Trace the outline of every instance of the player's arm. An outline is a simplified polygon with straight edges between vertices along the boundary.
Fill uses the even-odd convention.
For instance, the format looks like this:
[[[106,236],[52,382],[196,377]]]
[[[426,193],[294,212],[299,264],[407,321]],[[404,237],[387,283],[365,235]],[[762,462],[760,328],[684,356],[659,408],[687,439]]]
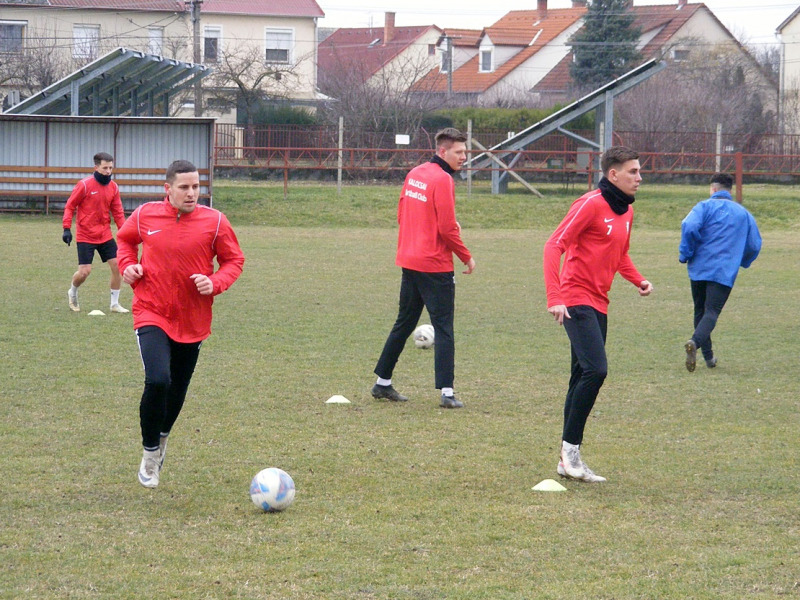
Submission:
[[[74,214],[80,201],[84,197],[85,187],[81,180],[75,186],[65,205],[62,221],[62,241],[69,246],[73,238],[71,231],[71,226]]]
[[[227,218],[221,213],[219,231],[215,244],[216,257],[220,268],[213,274],[209,278],[213,285],[213,294],[217,295],[227,290],[239,277],[243,269],[245,258],[234,231]]]
[[[132,285],[144,276],[144,270],[141,264],[139,264],[138,252],[138,248],[142,241],[139,232],[139,224],[141,207],[138,207],[128,220],[124,222],[117,233],[117,257],[118,267],[123,279],[127,284]]]
[[[115,182],[115,192],[111,202],[111,213],[118,230],[121,228],[125,221],[124,209],[122,203],[118,185]]]

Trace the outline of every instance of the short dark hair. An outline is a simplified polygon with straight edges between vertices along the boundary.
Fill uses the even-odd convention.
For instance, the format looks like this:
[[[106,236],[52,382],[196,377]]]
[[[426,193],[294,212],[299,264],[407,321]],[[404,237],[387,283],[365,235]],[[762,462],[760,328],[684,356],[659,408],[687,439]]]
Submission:
[[[113,162],[114,160],[113,156],[105,152],[97,152],[93,158],[95,166],[99,166],[103,161],[108,162]]]
[[[165,179],[167,183],[172,184],[174,181],[177,174],[186,173],[192,173],[198,171],[197,167],[189,161],[185,160],[176,160],[171,163],[167,169]]]
[[[624,146],[612,146],[605,151],[601,158],[601,169],[603,174],[607,174],[611,168],[631,160],[639,160],[639,153],[631,149]]]
[[[445,128],[436,133],[435,138],[436,147],[449,146],[455,142],[467,142],[467,136],[459,130],[455,128],[449,127],[450,128]]]
[[[734,181],[732,176],[726,173],[718,173],[713,174],[710,180],[710,184],[718,184],[722,188],[726,190],[731,190],[733,186]]]

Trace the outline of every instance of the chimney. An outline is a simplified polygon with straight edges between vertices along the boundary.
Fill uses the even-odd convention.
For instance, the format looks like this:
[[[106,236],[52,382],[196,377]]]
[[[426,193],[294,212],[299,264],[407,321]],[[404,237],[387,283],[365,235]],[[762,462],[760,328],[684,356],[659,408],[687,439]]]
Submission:
[[[385,12],[385,20],[384,33],[383,46],[387,45],[394,37],[395,33],[395,12]]]
[[[547,13],[547,0],[537,0],[537,4],[538,18],[541,19],[545,18]]]
[[[687,0],[678,0],[678,9],[682,8],[682,7],[686,6],[687,2]]]

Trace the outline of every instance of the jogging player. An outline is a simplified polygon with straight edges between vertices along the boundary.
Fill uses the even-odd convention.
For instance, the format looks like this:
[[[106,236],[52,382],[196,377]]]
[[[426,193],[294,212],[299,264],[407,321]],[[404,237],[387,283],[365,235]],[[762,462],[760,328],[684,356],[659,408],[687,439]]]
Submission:
[[[574,202],[563,220],[545,244],[543,262],[548,311],[566,331],[571,345],[571,373],[564,408],[564,421],[558,475],[588,482],[604,482],[605,478],[595,474],[582,460],[580,449],[587,420],[607,373],[607,359],[605,349],[607,326],[608,291],[617,272],[636,286],[641,297],[649,295],[654,287],[637,270],[628,254],[633,217],[634,196],[642,180],[638,153],[622,146],[608,148],[601,158],[602,177],[597,189],[588,192]],[[561,267],[561,255],[566,255]]]
[[[125,221],[118,185],[111,179],[113,170],[113,158],[109,153],[101,152],[94,155],[94,172],[92,176],[80,180],[75,186],[65,206],[62,223],[63,228],[62,239],[67,245],[71,244],[73,238],[71,230],[73,215],[77,212],[76,240],[78,259],[78,270],[74,273],[68,293],[68,305],[72,311],[79,312],[78,289],[90,275],[95,251],[100,255],[101,261],[108,264],[111,270],[110,285],[110,312],[129,313],[119,302],[121,278],[117,262],[117,246],[114,240],[110,226],[111,214],[119,231]]]
[[[179,159],[167,168],[165,185],[166,197],[163,201],[146,203],[137,208],[118,233],[120,266],[123,280],[133,287],[133,321],[145,374],[144,390],[140,401],[140,418],[143,452],[138,474],[139,483],[148,488],[157,487],[166,452],[167,438],[182,408],[203,340],[210,335],[214,297],[228,289],[238,278],[243,268],[244,257],[230,223],[220,211],[198,204],[199,176],[197,168],[190,162]],[[214,272],[214,258],[220,267]]]

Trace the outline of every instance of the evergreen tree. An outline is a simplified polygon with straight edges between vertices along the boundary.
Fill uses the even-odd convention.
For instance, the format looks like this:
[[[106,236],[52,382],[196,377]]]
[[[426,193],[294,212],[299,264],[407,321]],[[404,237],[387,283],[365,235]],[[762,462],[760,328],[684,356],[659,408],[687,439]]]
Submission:
[[[570,64],[570,73],[574,83],[580,89],[594,89],[607,83],[634,67],[641,57],[636,47],[640,34],[640,29],[633,27],[634,17],[630,10],[631,0],[591,0],[584,18],[584,25],[573,37],[570,42],[575,60]]]

